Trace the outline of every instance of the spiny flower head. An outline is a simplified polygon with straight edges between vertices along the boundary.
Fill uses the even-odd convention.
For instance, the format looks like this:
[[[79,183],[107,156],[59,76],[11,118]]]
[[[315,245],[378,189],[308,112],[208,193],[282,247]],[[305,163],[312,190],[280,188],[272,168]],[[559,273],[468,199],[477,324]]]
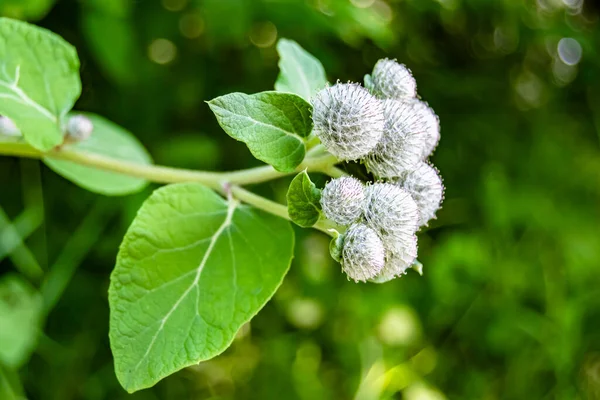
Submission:
[[[444,195],[444,187],[440,176],[436,168],[425,162],[420,162],[414,170],[405,174],[396,181],[397,185],[409,192],[415,201],[419,209],[419,226],[427,225],[430,220],[434,218],[436,213],[439,209]]]
[[[18,128],[10,118],[0,115],[0,134],[8,136],[15,136],[17,137],[22,135],[19,129]]]
[[[428,104],[419,100],[414,100],[413,109],[414,113],[420,116],[420,118],[424,135],[422,136],[423,144],[423,150],[422,159],[425,160],[431,155],[439,143],[440,137],[440,127],[439,118]]]
[[[364,207],[365,197],[365,191],[363,183],[358,179],[351,177],[342,177],[334,179],[327,183],[322,192],[321,199],[321,204],[324,215],[332,221],[340,225],[346,226],[351,224],[360,218]]]
[[[399,176],[406,171],[410,170],[420,161],[423,156],[427,135],[429,115],[422,112],[423,110],[415,100],[383,100],[385,123],[384,134],[376,147],[364,160],[367,169],[379,178],[390,178]]]
[[[410,268],[416,259],[418,250],[417,239],[416,235],[413,235],[404,239],[402,245],[397,244],[387,251],[385,264],[380,273],[370,281],[378,283],[383,283],[405,274],[408,268]]]
[[[366,197],[364,215],[367,224],[378,232],[386,245],[391,245],[402,244],[402,240],[413,235],[416,231],[419,213],[417,205],[409,193],[405,190],[391,183],[375,183],[366,187]]]
[[[355,281],[366,281],[373,278],[379,274],[384,266],[385,260],[385,250],[383,242],[375,231],[363,223],[358,223],[351,226],[346,232],[343,240],[341,264],[343,271],[347,274],[349,278]]]
[[[394,60],[386,59],[381,59],[376,64],[373,70],[371,79],[373,84],[372,90],[379,98],[392,99],[415,98],[416,94],[416,82],[410,70],[404,65],[400,64]]]
[[[339,83],[333,86],[328,87],[318,92],[313,99],[313,115],[314,131],[328,151],[341,160],[353,160],[361,158],[370,152],[378,143],[383,133],[384,123],[383,108],[381,102],[360,85],[351,83],[345,84]]]
[[[87,140],[91,135],[93,131],[94,127],[92,121],[87,117],[83,115],[77,115],[70,117],[67,123],[66,132],[68,138],[74,141],[80,141]]]

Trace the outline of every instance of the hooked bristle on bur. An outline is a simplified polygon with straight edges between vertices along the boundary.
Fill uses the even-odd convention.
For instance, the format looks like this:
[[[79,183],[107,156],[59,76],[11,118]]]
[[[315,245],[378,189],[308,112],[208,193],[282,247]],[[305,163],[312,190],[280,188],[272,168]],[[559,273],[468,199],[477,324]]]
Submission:
[[[387,99],[393,99],[414,98],[416,95],[416,82],[410,70],[404,65],[399,63],[394,60],[386,59],[380,59],[374,67],[373,72],[371,77],[372,89],[375,95],[380,98]]]
[[[386,256],[386,260],[381,272],[375,277],[371,279],[372,282],[381,283],[387,282],[395,278],[406,274],[406,272],[412,265],[416,259],[418,250],[418,244],[416,235],[413,235],[404,239],[402,244],[397,244],[390,250],[388,249]]]
[[[419,115],[423,126],[423,134],[422,138],[423,142],[423,150],[422,159],[425,160],[433,153],[439,142],[440,138],[440,125],[439,118],[432,108],[425,102],[415,99],[413,107],[413,112]]]
[[[428,135],[428,127],[427,116],[423,114],[415,101],[384,100],[383,105],[385,120],[385,128],[384,133],[380,141],[373,151],[363,160],[368,170],[380,178],[390,178],[398,176],[412,169],[421,159],[423,155],[426,139]]]
[[[396,184],[409,192],[415,201],[419,209],[419,226],[427,225],[430,220],[434,218],[436,213],[440,208],[444,195],[444,187],[440,176],[436,168],[426,162],[421,162],[416,169],[406,174],[396,181]]]
[[[324,215],[330,220],[340,225],[347,226],[354,222],[360,218],[364,207],[365,197],[365,193],[364,184],[358,179],[351,177],[343,177],[334,179],[327,183],[321,194],[321,204]]]
[[[409,193],[405,190],[390,183],[375,183],[366,187],[366,197],[364,215],[368,225],[380,233],[385,244],[395,244],[396,239],[402,239],[412,236],[416,232],[419,214],[417,205]]]
[[[343,271],[347,274],[350,279],[363,282],[373,278],[379,274],[383,268],[385,263],[385,249],[382,241],[374,230],[363,224],[359,223],[353,225],[346,231],[343,243],[341,263]]]
[[[341,160],[356,160],[368,154],[377,144],[383,134],[384,126],[383,106],[381,102],[360,85],[351,83],[345,84],[339,83],[333,86],[328,87],[318,92],[313,99],[313,115],[314,131],[329,152]]]

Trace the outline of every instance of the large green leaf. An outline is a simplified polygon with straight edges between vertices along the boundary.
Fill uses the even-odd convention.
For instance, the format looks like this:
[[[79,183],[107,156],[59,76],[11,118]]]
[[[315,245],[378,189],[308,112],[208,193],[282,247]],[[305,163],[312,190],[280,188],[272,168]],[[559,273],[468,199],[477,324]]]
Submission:
[[[252,154],[258,159],[272,165],[276,169],[283,172],[291,172],[303,161],[306,150],[304,140],[310,135],[312,128],[311,105],[295,94],[268,91],[250,95],[239,93],[228,94],[211,100],[208,104],[216,116],[219,123],[228,135],[247,144]]]
[[[286,39],[280,39],[277,45],[277,49],[280,56],[279,69],[280,67],[280,73],[275,84],[275,89],[278,91],[295,93],[310,101],[311,97],[319,90],[324,88],[327,84],[327,80],[324,68],[319,60],[306,51],[294,41]]]
[[[42,300],[40,295],[22,279],[15,275],[6,275],[0,281],[0,363],[12,367],[17,367],[23,364],[29,357],[36,344],[40,326],[42,306]]]
[[[306,171],[302,171],[292,181],[288,189],[287,198],[288,213],[293,222],[302,227],[311,227],[317,222],[321,214],[321,206],[320,202],[321,196],[321,191],[311,180]]]
[[[151,164],[151,158],[143,146],[132,134],[115,124],[97,115],[89,113],[83,113],[93,122],[94,130],[90,138],[76,144],[64,146],[83,151],[106,156],[121,160],[143,164]],[[84,166],[73,162],[45,157],[44,162],[57,173],[88,190],[107,195],[121,195],[133,193],[142,189],[147,185],[147,181],[125,175]]]
[[[289,267],[293,252],[293,232],[288,222],[241,204],[234,200],[226,201],[204,186],[194,183],[170,185],[159,189],[144,203],[124,239],[119,252],[109,291],[110,316],[110,337],[117,377],[125,389],[131,392],[152,386],[161,379],[183,368],[218,355],[229,346],[240,327],[254,316],[272,296],[281,283]]]
[[[75,48],[56,35],[44,29],[26,23],[0,17],[0,114],[11,118],[28,142],[39,150],[46,151],[61,143],[63,139],[61,125],[62,119],[71,108],[81,92],[81,85],[79,75],[79,62]]]

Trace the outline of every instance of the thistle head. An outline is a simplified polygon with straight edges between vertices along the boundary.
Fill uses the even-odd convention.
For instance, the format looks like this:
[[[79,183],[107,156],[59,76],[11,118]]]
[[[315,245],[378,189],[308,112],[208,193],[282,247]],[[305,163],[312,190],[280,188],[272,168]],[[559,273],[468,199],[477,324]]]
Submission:
[[[75,142],[87,140],[91,135],[93,131],[94,127],[92,121],[87,117],[83,115],[76,115],[69,118],[66,128],[66,133],[68,140]]]
[[[427,225],[430,220],[434,218],[436,213],[439,209],[444,196],[444,187],[440,176],[436,168],[425,162],[420,162],[414,170],[405,174],[395,182],[397,185],[403,188],[411,194],[417,205],[419,210],[419,226]]]
[[[416,234],[403,239],[401,243],[397,243],[389,248],[386,253],[386,260],[384,266],[379,274],[371,280],[372,282],[383,283],[405,274],[406,272],[412,265],[416,259],[418,250],[417,239]]]
[[[368,170],[380,178],[389,178],[396,177],[413,168],[422,158],[424,152],[425,140],[427,133],[427,117],[423,115],[420,109],[416,107],[416,100],[401,101],[389,99],[382,101],[385,120],[385,127],[383,135],[380,141],[373,151],[363,160]]]
[[[387,246],[391,245],[415,234],[419,215],[417,205],[409,193],[405,190],[391,183],[375,183],[366,188],[366,196],[364,212],[364,216],[368,225],[379,233]]]
[[[383,133],[384,127],[383,105],[364,88],[357,84],[339,84],[323,89],[316,94],[313,100],[313,113],[314,131],[328,151],[341,160],[353,160],[361,158],[370,152],[378,143]]]
[[[404,65],[400,64],[394,60],[384,59],[380,59],[375,66],[371,78],[372,90],[378,97],[386,99],[393,99],[414,98],[416,95],[416,82],[410,70]]]
[[[379,274],[384,266],[385,262],[385,250],[383,242],[375,231],[362,223],[358,223],[351,226],[346,232],[343,241],[341,263],[343,271],[347,274],[350,279],[363,282],[373,278]]]
[[[351,177],[343,177],[334,179],[327,183],[321,194],[321,204],[324,215],[330,220],[340,225],[347,226],[358,220],[361,216],[364,207],[365,197],[365,191],[363,183],[358,179]]]
[[[17,137],[22,136],[21,132],[11,119],[7,117],[0,115],[0,135],[13,136]]]

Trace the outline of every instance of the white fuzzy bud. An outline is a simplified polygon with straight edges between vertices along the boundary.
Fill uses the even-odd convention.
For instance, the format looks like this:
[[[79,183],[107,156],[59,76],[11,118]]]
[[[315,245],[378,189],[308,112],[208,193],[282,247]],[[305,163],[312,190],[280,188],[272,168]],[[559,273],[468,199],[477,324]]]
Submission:
[[[8,136],[13,136],[17,137],[22,136],[21,132],[11,119],[7,117],[3,116],[0,115],[0,134]]]
[[[410,70],[404,65],[400,64],[394,60],[384,59],[380,59],[375,66],[371,78],[373,92],[380,98],[393,99],[414,98],[416,95],[416,82]]]
[[[340,225],[346,226],[351,224],[361,217],[365,202],[365,191],[363,183],[358,179],[351,177],[342,177],[334,179],[327,183],[321,194],[321,202],[322,210],[326,218]]]
[[[391,183],[376,183],[366,188],[366,199],[364,212],[364,216],[369,226],[379,232],[387,247],[401,245],[403,240],[414,235],[417,229],[417,224],[419,215],[417,205],[409,193],[405,190]]]
[[[67,123],[66,132],[69,139],[73,141],[83,141],[88,139],[91,135],[93,131],[94,127],[92,122],[89,118],[82,115],[76,115],[71,117]]]
[[[439,143],[440,137],[440,127],[439,118],[428,104],[422,101],[415,100],[413,108],[413,112],[418,115],[424,127],[423,130],[424,135],[422,137],[424,143],[423,146],[423,152],[422,159],[425,160],[431,155]]]
[[[366,281],[373,278],[379,274],[384,266],[385,260],[385,249],[382,241],[374,230],[363,224],[359,223],[351,226],[345,234],[343,243],[341,263],[343,271],[347,274],[349,278],[355,281]]]
[[[364,160],[367,169],[379,178],[390,178],[399,176],[405,172],[411,170],[423,157],[428,128],[427,119],[420,111],[419,102],[414,100],[403,101],[395,100],[384,100],[383,104],[385,120],[385,129],[382,138],[376,147]]]
[[[409,192],[417,204],[419,211],[419,226],[427,225],[430,220],[434,218],[436,213],[439,209],[444,196],[444,187],[440,176],[436,168],[425,162],[421,162],[416,169],[404,175],[397,181],[397,185],[402,187]]]
[[[353,160],[361,158],[374,149],[383,134],[384,126],[383,108],[381,102],[358,84],[338,84],[328,87],[318,92],[313,99],[313,113],[314,131],[328,151],[341,160]]]
[[[401,245],[397,244],[392,251],[387,251],[385,264],[381,272],[375,277],[371,281],[378,283],[382,283],[387,282],[397,277],[404,275],[408,269],[412,266],[416,259],[418,250],[417,238],[414,234],[410,237],[405,239]]]

